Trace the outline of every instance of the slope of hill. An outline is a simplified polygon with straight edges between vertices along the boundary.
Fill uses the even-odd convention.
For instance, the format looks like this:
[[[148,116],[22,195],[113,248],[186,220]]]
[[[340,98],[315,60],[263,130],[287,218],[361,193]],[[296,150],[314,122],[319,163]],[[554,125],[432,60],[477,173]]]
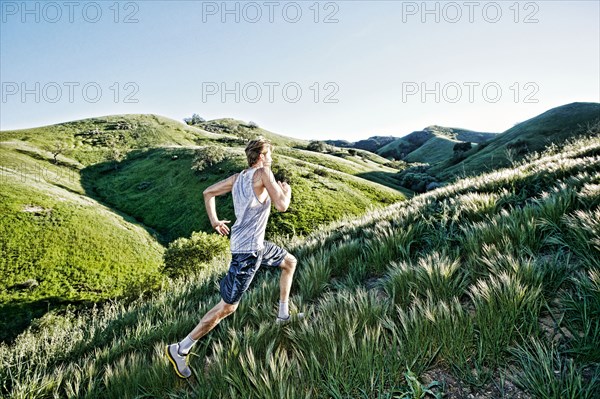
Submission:
[[[366,179],[392,188],[402,193],[407,196],[411,196],[412,192],[399,185],[396,176],[399,170],[387,166],[388,160],[375,154],[364,151],[359,151],[356,155],[352,155],[346,152],[337,152],[333,154],[326,154],[294,148],[275,149],[280,154],[320,166],[326,169],[333,170],[355,176],[362,177]]]
[[[223,135],[207,132],[195,127],[189,126],[171,119],[151,114],[125,114],[86,119],[37,128],[0,132],[1,141],[23,141],[47,151],[54,151],[60,149],[59,144],[63,145],[61,153],[67,154],[85,166],[108,160],[118,159],[129,150],[164,145],[194,145],[207,140],[217,140],[227,137]]]
[[[566,139],[587,134],[592,125],[600,123],[600,103],[572,103],[554,108],[528,120],[516,125],[490,141],[477,152],[455,165],[439,164],[429,170],[435,175],[440,179],[447,180],[457,175],[470,176],[509,165],[514,161],[521,159],[526,154],[542,150],[552,144],[560,146]]]
[[[445,161],[451,158],[454,152],[453,149],[456,144],[461,142],[450,139],[445,136],[437,136],[435,135],[429,139],[422,145],[403,158],[403,161],[413,163],[425,163],[432,164]]]
[[[79,170],[74,160],[69,167],[52,164],[45,153],[26,143],[3,142],[0,147],[0,211],[2,215],[0,227],[0,340],[8,339],[28,325],[32,320],[58,305],[95,301],[142,292],[156,285],[162,260],[163,247],[158,244],[150,231],[125,215],[115,212],[86,195],[80,183]]]
[[[0,345],[0,367],[1,393],[7,397],[205,397],[260,398],[403,397],[422,389],[433,380],[445,383],[429,386],[436,394],[443,390],[447,398],[532,397],[563,398],[595,398],[600,392],[600,324],[600,265],[597,254],[600,249],[600,138],[594,137],[567,144],[561,153],[551,152],[511,168],[467,179],[355,219],[341,220],[288,247],[300,259],[291,301],[308,314],[307,320],[281,328],[274,324],[279,274],[265,271],[258,275],[236,312],[194,348],[190,363],[195,372],[189,384],[180,383],[163,354],[164,345],[186,335],[201,314],[219,300],[216,285],[226,266],[217,262],[189,278],[176,281],[153,296],[127,305],[117,302],[89,314],[51,314],[10,346]]]
[[[353,148],[365,150],[370,152],[377,153],[379,149],[385,146],[398,138],[391,136],[372,136],[367,139],[361,140],[355,142],[351,142],[344,140],[326,140],[325,142],[328,144],[343,148]]]
[[[229,136],[235,138],[241,137],[262,136],[270,140],[274,145],[279,146],[291,147],[294,146],[306,146],[308,141],[288,137],[274,133],[257,126],[255,127],[242,121],[231,118],[221,118],[200,123],[194,126],[206,131]]]

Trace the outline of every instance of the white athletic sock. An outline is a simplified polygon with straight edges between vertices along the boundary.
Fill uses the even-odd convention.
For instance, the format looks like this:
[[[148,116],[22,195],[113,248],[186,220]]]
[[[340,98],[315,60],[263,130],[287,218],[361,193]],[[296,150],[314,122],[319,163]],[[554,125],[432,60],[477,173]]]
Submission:
[[[289,316],[289,309],[288,302],[281,302],[280,300],[279,305],[279,310],[278,317],[282,319],[287,319]]]
[[[193,346],[197,341],[198,340],[193,340],[190,335],[188,335],[180,342],[179,343],[179,354],[184,356],[188,354]]]

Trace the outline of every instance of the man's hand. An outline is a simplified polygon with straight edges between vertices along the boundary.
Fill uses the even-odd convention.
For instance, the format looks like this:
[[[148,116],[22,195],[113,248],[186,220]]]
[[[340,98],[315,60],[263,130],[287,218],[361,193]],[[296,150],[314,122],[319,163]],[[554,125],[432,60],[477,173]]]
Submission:
[[[220,234],[223,235],[227,235],[230,231],[229,227],[225,224],[231,222],[228,220],[223,220],[221,221],[217,221],[212,224],[213,228]]]

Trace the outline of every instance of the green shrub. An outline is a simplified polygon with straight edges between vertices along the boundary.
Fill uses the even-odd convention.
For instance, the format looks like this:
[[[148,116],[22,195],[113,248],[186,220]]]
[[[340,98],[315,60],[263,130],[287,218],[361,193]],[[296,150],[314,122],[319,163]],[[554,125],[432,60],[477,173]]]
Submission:
[[[170,243],[168,248],[164,254],[164,271],[172,277],[180,276],[188,272],[193,272],[202,267],[202,265],[225,253],[229,244],[226,238],[216,234],[208,234],[204,232],[193,232],[189,239],[182,237]]]
[[[417,192],[422,193],[426,191],[426,187],[431,183],[436,181],[435,178],[426,173],[413,173],[409,172],[402,175],[400,179],[400,184],[405,187]]]
[[[199,172],[203,171],[205,168],[213,165],[224,160],[226,157],[225,151],[222,147],[214,145],[210,145],[203,148],[196,150],[194,158],[192,164],[192,170]]]
[[[312,141],[307,145],[307,150],[317,152],[323,153],[326,152],[332,152],[334,149],[334,147],[322,141]]]
[[[291,184],[293,179],[293,175],[292,170],[282,166],[277,166],[277,167],[273,169],[274,176],[276,181],[279,181]]]
[[[205,119],[194,113],[191,118],[184,118],[184,122],[188,125],[199,125],[204,122],[205,122]]]
[[[529,144],[530,144],[527,140],[519,139],[517,141],[509,143],[506,146],[507,149],[515,151],[516,155],[523,155],[528,153],[529,151]]]

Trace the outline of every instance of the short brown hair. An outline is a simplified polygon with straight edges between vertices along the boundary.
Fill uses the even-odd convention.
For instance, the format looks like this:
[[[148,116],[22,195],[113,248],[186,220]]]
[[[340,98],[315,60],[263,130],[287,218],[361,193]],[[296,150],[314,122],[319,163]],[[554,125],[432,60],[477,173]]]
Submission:
[[[274,147],[271,142],[263,137],[258,137],[247,144],[245,151],[248,163],[249,166],[253,166],[257,162],[259,158],[261,153],[266,153],[269,149],[273,150]]]

